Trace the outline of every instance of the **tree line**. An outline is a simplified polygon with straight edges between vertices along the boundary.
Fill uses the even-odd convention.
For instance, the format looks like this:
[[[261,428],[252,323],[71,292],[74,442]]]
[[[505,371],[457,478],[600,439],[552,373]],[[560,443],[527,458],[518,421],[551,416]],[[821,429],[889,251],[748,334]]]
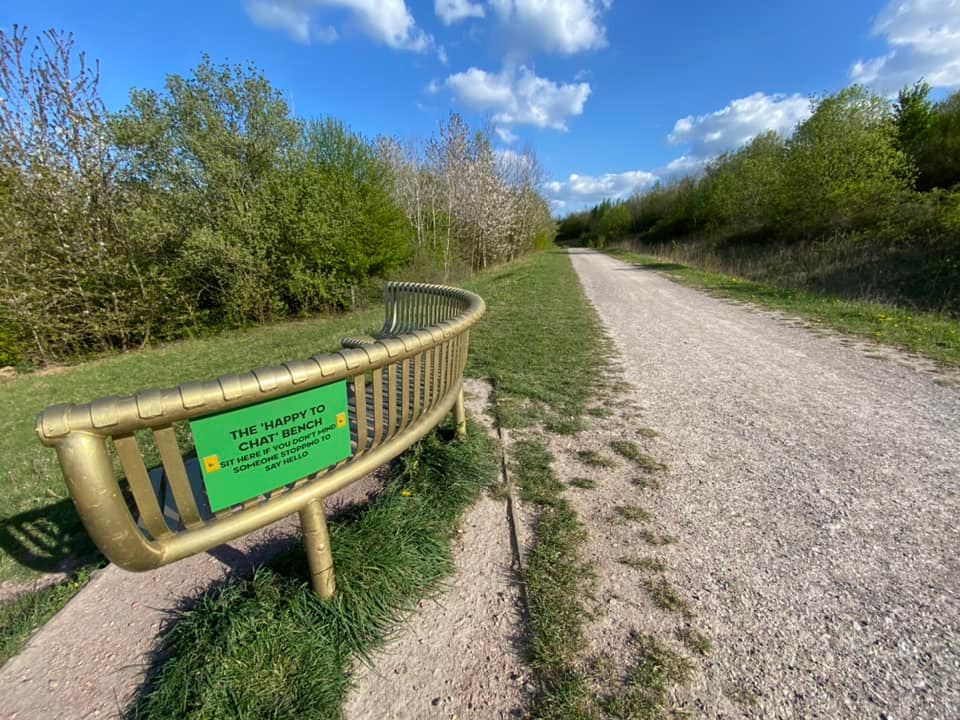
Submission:
[[[377,294],[386,277],[449,281],[550,243],[555,228],[539,188],[543,176],[534,153],[497,153],[488,129],[474,130],[455,114],[427,141],[404,144],[394,138],[367,139],[335,119],[308,120],[294,117],[282,95],[255,66],[217,65],[205,56],[189,76],[169,75],[162,91],[133,89],[127,107],[110,113],[99,95],[100,67],[76,49],[71,34],[50,30],[35,38],[16,25],[10,33],[0,33],[0,363],[45,362],[255,323],[350,308]]]
[[[658,185],[620,202],[603,202],[588,210],[570,214],[559,223],[558,242],[604,245],[626,241],[638,249],[778,283],[888,300],[925,309],[960,313],[960,92],[933,103],[927,83],[919,82],[902,90],[892,102],[856,84],[830,96],[811,99],[811,114],[788,138],[769,131],[709,162],[701,174]]]

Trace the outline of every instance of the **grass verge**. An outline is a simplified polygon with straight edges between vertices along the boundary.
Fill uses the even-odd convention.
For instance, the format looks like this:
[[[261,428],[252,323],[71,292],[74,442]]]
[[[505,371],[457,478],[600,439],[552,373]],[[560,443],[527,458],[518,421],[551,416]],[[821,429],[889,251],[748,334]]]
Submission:
[[[913,312],[887,304],[850,300],[798,290],[775,287],[744,279],[701,270],[658,258],[618,249],[609,249],[607,253],[636,266],[656,270],[685,285],[707,290],[722,297],[751,302],[819,322],[844,332],[867,337],[879,343],[901,346],[951,366],[960,366],[960,323],[955,319],[943,314]]]
[[[475,277],[465,285],[485,298],[488,306],[488,314],[472,333],[467,375],[491,378],[496,388],[496,412],[501,426],[509,428],[528,427],[541,422],[551,432],[568,433],[582,427],[581,418],[588,402],[594,397],[600,377],[606,372],[607,359],[612,351],[596,313],[584,294],[577,275],[564,251],[547,251],[517,262],[503,269]]]
[[[338,718],[349,681],[349,667],[354,656],[366,657],[419,600],[437,591],[452,570],[451,541],[463,512],[496,477],[496,450],[481,428],[472,425],[466,441],[451,441],[452,428],[448,425],[424,439],[396,461],[384,490],[369,506],[350,509],[329,523],[337,575],[338,592],[330,602],[319,601],[310,590],[303,548],[257,571],[252,579],[233,581],[202,598],[194,608],[183,613],[157,652],[157,666],[148,689],[128,711],[128,718],[272,718],[289,717]]]
[[[568,720],[593,717],[593,699],[577,666],[577,661],[584,647],[583,622],[585,611],[582,598],[588,590],[592,573],[579,559],[579,550],[586,541],[588,533],[570,504],[562,495],[563,486],[557,479],[549,463],[549,451],[540,441],[524,441],[524,448],[515,457],[515,478],[522,496],[541,506],[524,575],[529,609],[529,646],[531,663],[541,686],[535,716],[543,719]],[[532,446],[537,446],[536,452],[529,451]]]
[[[494,380],[497,419],[503,428],[541,427],[551,433],[568,434],[585,427],[585,411],[608,378],[608,358],[613,350],[565,252],[540,253],[501,271],[478,277],[468,285],[487,300],[489,313],[472,336],[468,373]],[[587,537],[585,528],[563,493],[566,487],[557,478],[551,466],[552,456],[544,441],[529,436],[519,439],[512,448],[513,475],[522,498],[539,509],[524,573],[529,607],[528,650],[540,687],[533,714],[536,718],[596,718],[596,701],[575,662],[583,648],[584,599],[589,590],[592,574],[579,560],[580,550]],[[593,481],[583,480],[578,487],[594,487]]]

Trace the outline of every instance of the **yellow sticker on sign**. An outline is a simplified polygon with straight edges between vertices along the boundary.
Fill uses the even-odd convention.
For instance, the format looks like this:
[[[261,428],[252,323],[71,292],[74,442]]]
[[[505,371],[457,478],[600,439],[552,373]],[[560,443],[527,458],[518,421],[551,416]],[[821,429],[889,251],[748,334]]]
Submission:
[[[217,455],[211,455],[204,458],[203,461],[204,467],[207,472],[215,472],[220,470],[221,466]]]
[[[347,418],[346,413],[341,412],[336,415],[336,428],[344,428],[347,424]]]

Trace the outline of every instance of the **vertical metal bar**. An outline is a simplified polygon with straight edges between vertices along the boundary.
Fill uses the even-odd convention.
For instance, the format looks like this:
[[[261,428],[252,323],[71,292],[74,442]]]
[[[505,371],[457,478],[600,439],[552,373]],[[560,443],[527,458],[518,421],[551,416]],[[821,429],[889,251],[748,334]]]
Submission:
[[[419,291],[416,295],[415,310],[414,315],[416,327],[422,329],[425,325],[424,320],[425,316],[424,312],[425,302],[425,294]]]
[[[423,407],[425,414],[432,406],[432,396],[431,392],[432,386],[432,375],[433,369],[434,349],[432,348],[424,352],[423,396]]]
[[[156,441],[169,484],[172,491],[179,515],[184,525],[189,528],[203,523],[202,522],[188,478],[173,427],[168,425],[154,430]]]
[[[157,498],[147,472],[139,446],[133,433],[113,437],[114,444],[144,526],[154,540],[171,535],[171,531],[165,520]]]
[[[411,387],[413,394],[413,399],[412,420],[419,419],[421,403],[421,386],[423,370],[423,357],[424,353],[421,352],[414,356],[413,363],[414,368],[411,380]]]
[[[448,388],[453,385],[455,378],[455,366],[456,346],[459,339],[455,337],[448,342],[447,355],[447,386]]]
[[[308,563],[313,589],[320,598],[325,600],[331,598],[335,591],[335,581],[332,552],[322,499],[314,499],[305,505],[299,513]]]
[[[376,368],[372,374],[372,394],[374,425],[374,433],[371,448],[375,448],[380,445],[383,435],[383,385],[382,368]]]
[[[439,382],[438,396],[442,396],[446,394],[449,375],[448,369],[449,367],[449,352],[450,346],[449,341],[445,341],[440,347],[441,357],[441,372]]]
[[[434,347],[434,354],[433,363],[434,369],[431,388],[432,407],[440,397],[440,375],[442,367],[442,344]]]
[[[357,444],[356,455],[360,455],[366,451],[368,431],[367,424],[366,392],[365,383],[365,375],[362,373],[354,377],[354,386],[355,412],[357,431]]]
[[[387,385],[388,383],[387,395],[388,413],[386,438],[390,438],[395,434],[397,421],[397,405],[399,401],[397,390],[397,363],[393,362],[388,365],[387,372]]]
[[[465,439],[467,435],[467,431],[465,410],[464,393],[462,384],[461,384],[455,405],[455,412],[454,410],[456,429],[456,436],[461,439]]]
[[[400,422],[398,432],[406,428],[409,415],[410,391],[411,381],[410,372],[412,361],[408,358],[401,362],[400,374],[401,376],[401,396],[400,400],[401,406]]]

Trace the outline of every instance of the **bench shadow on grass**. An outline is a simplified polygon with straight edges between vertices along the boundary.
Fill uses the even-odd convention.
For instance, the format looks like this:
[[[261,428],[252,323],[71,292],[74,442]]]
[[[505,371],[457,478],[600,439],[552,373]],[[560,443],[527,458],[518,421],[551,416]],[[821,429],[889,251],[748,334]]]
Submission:
[[[31,510],[0,520],[0,550],[10,556],[16,563],[32,570],[46,573],[69,572],[89,562],[97,552],[95,547],[83,527],[70,499],[64,499],[52,504]]]

